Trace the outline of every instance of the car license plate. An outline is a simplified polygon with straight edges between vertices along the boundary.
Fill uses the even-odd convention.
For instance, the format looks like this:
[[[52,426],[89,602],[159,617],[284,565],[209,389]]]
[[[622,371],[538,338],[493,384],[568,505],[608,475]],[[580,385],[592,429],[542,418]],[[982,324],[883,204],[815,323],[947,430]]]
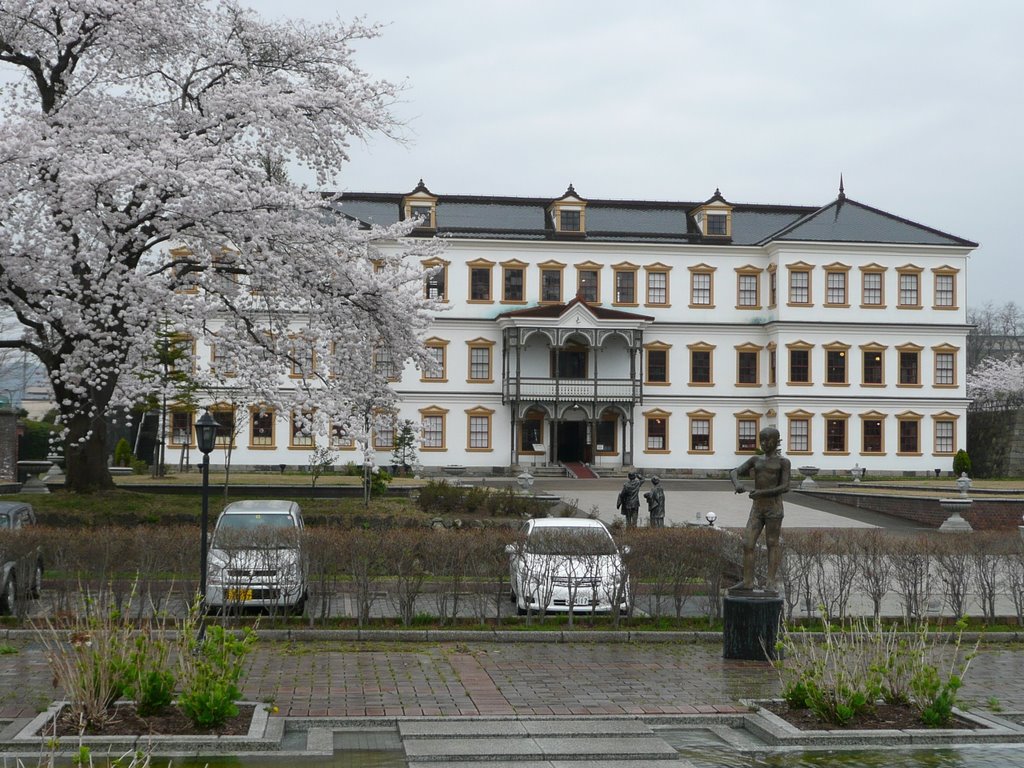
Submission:
[[[582,597],[577,595],[574,599],[574,605],[579,606],[591,606],[591,598],[586,596]]]
[[[251,588],[227,588],[225,591],[225,599],[228,601],[247,601],[252,600],[253,592]]]

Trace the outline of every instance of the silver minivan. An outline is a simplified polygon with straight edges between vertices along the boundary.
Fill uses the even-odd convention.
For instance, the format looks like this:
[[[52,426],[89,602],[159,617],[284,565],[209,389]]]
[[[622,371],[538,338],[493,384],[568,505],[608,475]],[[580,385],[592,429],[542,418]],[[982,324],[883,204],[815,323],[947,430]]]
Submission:
[[[293,501],[275,500],[247,500],[232,503],[225,507],[218,518],[211,542],[208,557],[206,604],[208,608],[224,610],[248,608],[281,609],[300,614],[304,609],[307,595],[306,568],[300,541],[304,527],[300,506]]]

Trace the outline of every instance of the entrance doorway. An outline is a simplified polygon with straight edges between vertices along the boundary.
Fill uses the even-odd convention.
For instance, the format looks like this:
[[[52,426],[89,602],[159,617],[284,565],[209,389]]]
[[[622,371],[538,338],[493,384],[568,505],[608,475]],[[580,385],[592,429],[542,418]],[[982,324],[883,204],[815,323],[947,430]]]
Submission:
[[[555,425],[557,437],[557,456],[553,457],[556,462],[581,462],[588,463],[590,459],[590,450],[587,440],[587,423],[583,421],[562,421]]]

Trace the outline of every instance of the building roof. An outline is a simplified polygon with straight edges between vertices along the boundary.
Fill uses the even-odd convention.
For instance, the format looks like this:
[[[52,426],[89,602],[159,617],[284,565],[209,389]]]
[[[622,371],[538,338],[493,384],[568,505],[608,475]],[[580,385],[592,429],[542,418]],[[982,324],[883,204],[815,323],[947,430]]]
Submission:
[[[731,203],[731,237],[704,237],[691,214],[706,203],[724,198],[719,193],[704,202],[676,201],[606,200],[580,197],[585,201],[585,233],[563,233],[556,231],[548,210],[556,198],[467,195],[437,195],[435,218],[436,228],[420,228],[412,234],[420,236],[441,236],[458,239],[549,240],[582,240],[598,242],[621,242],[698,243],[722,245],[762,245],[774,241],[845,242],[938,245],[977,247],[976,243],[848,199],[841,188],[838,198],[825,206],[776,205]],[[389,226],[402,220],[405,215],[403,201],[410,193],[370,193],[348,192],[338,196],[332,204],[339,211],[367,226]],[[421,180],[416,189],[426,189]]]
[[[535,319],[553,319],[561,317],[575,306],[580,305],[584,307],[598,320],[623,320],[654,321],[652,316],[612,309],[587,303],[578,296],[567,303],[547,304],[501,313],[496,317],[500,318]]]

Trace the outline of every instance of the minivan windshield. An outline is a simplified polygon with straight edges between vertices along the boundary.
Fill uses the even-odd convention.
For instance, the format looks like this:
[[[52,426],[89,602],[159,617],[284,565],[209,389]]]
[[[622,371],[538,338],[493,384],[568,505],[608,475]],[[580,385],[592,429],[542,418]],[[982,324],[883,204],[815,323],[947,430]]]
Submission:
[[[289,515],[273,514],[247,513],[222,515],[214,532],[213,546],[219,548],[288,548],[297,546],[297,531],[294,521]]]
[[[614,555],[616,551],[615,542],[605,530],[593,528],[553,527],[537,527],[532,530],[527,539],[526,546],[527,553],[545,555],[573,555],[577,556]]]

